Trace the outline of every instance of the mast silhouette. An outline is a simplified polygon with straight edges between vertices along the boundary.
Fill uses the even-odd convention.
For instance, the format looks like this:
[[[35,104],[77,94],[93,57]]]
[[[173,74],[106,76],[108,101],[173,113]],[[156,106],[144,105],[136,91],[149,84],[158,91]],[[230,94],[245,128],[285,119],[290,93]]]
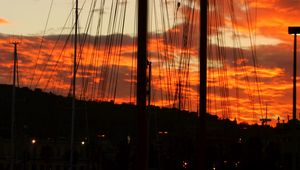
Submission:
[[[75,9],[75,27],[74,44],[74,53],[73,70],[73,78],[72,82],[73,86],[72,91],[72,110],[71,127],[71,132],[70,157],[70,170],[74,169],[73,168],[73,164],[74,146],[74,127],[75,121],[76,97],[76,70],[77,64],[76,66],[77,50],[77,41],[78,23],[78,0],[76,0]]]
[[[137,66],[137,89],[136,102],[138,111],[137,114],[137,124],[138,128],[137,137],[137,151],[136,166],[137,170],[146,170],[148,165],[148,150],[147,146],[148,138],[148,132],[147,127],[148,129],[147,116],[146,106],[147,90],[147,32],[148,20],[147,16],[148,12],[148,0],[138,0],[138,33]]]
[[[18,59],[17,54],[17,45],[19,44],[18,42],[14,42],[10,44],[13,44],[14,46],[14,57],[13,74],[13,78],[12,95],[11,113],[11,158],[10,169],[13,170],[14,170],[15,161],[16,157],[15,154],[15,126],[16,128],[15,119],[15,113],[16,93],[16,83],[17,67],[17,63]]]
[[[288,27],[288,33],[294,35],[294,45],[293,66],[293,120],[296,120],[296,116],[297,108],[296,104],[297,104],[297,73],[297,34],[299,34],[300,32],[300,28],[299,26],[297,27]]]
[[[200,107],[199,114],[200,118],[199,131],[199,138],[200,142],[199,153],[200,154],[198,162],[198,169],[202,170],[207,169],[206,166],[206,151],[205,153],[206,145],[206,117],[207,109],[206,111],[207,99],[207,27],[208,21],[207,23],[208,13],[207,15],[208,9],[208,0],[201,0],[200,5],[200,35],[199,62],[200,78],[199,76],[200,81],[199,96],[199,109]]]

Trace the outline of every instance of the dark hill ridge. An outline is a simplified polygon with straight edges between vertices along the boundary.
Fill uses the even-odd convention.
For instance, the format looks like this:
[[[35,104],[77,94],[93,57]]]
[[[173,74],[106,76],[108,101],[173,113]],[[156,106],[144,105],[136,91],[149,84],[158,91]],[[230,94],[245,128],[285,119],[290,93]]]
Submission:
[[[249,125],[238,125],[235,121],[221,120],[216,116],[208,115],[207,126],[207,158],[209,169],[270,169],[291,169],[292,161],[292,156],[296,154],[300,157],[300,152],[294,153],[294,147],[299,143],[293,143],[295,134],[300,134],[297,122],[292,122],[288,124],[281,124],[278,129],[267,126]],[[69,140],[71,124],[71,99],[69,98],[37,90],[33,91],[27,88],[16,88],[16,138],[18,157],[20,161],[24,160],[23,151],[29,154],[28,160],[33,159],[42,164],[47,160],[52,165],[67,165],[69,144]],[[87,160],[105,167],[108,162],[107,169],[114,169],[109,165],[113,164],[119,167],[127,167],[134,162],[135,144],[135,138],[137,130],[136,121],[137,114],[135,106],[130,104],[115,104],[111,102],[77,101],[75,133],[76,139],[76,149],[81,150],[80,142],[83,138],[86,142],[86,152],[88,158],[79,154],[82,165],[89,167],[90,163]],[[182,169],[182,162],[188,162],[188,169],[193,169],[197,158],[197,147],[199,143],[197,126],[199,122],[195,113],[174,109],[153,107],[149,107],[149,148],[150,156],[149,163],[151,167],[160,167],[160,169]],[[0,164],[9,165],[8,157],[10,136],[11,108],[11,97],[12,85],[0,85]],[[51,155],[44,159],[37,153],[31,151],[31,139],[38,139],[36,146],[42,154],[43,149],[47,148],[54,151],[63,148],[63,154],[59,156]],[[122,158],[112,158],[111,154],[118,155]],[[127,143],[128,137],[132,138],[131,143]],[[98,161],[99,158],[104,159],[102,163]],[[296,166],[300,168],[300,161]],[[295,138],[300,139],[299,135]]]
[[[48,93],[37,90],[33,91],[28,88],[16,88],[16,124],[18,133],[23,134],[34,135],[42,137],[50,137],[69,136],[71,119],[71,98],[56,95],[52,93]],[[111,102],[77,101],[76,102],[76,131],[77,137],[92,135],[98,132],[105,133],[123,135],[134,135],[136,132],[136,106],[129,104],[115,104]],[[173,132],[177,134],[188,134],[195,133],[196,123],[197,122],[196,113],[184,111],[180,111],[176,109],[162,108],[151,106],[149,110],[151,126],[151,131],[156,130],[156,131],[163,130]],[[2,130],[9,132],[11,116],[11,96],[12,86],[8,85],[0,85],[0,111],[1,119],[0,126]],[[209,116],[209,124],[217,124],[225,126],[235,126],[235,123],[227,120],[220,120],[215,116]],[[219,126],[211,126],[212,131]]]

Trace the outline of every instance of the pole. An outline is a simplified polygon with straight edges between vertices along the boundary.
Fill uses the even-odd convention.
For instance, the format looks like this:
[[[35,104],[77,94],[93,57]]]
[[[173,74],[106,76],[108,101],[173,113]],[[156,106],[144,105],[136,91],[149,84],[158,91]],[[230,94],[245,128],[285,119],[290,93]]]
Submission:
[[[296,120],[296,99],[297,101],[296,95],[297,97],[296,93],[297,95],[296,91],[297,87],[296,87],[297,67],[297,35],[295,32],[294,37],[294,61],[293,65],[294,63],[293,70],[293,120]]]
[[[182,94],[181,89],[182,91],[181,87],[182,88],[181,80],[179,80],[178,91],[179,91],[178,94],[179,92],[178,97],[178,109],[181,110],[181,102]]]
[[[76,111],[75,113],[76,106],[75,108],[76,96],[76,70],[77,64],[76,66],[77,48],[77,41],[78,23],[78,0],[76,0],[75,15],[75,28],[74,45],[74,53],[73,74],[73,78],[72,85],[73,83],[72,94],[72,112],[71,129],[71,136],[70,153],[70,170],[74,169],[73,168],[73,164],[74,144],[74,133],[75,115]]]
[[[18,43],[16,42],[11,43],[14,45],[14,57],[13,74],[13,78],[12,95],[11,113],[11,158],[10,169],[13,170],[14,170],[15,160],[15,127],[16,129],[15,122],[15,103],[16,85],[16,81],[17,63],[17,47]]]
[[[138,112],[137,119],[138,120],[137,124],[138,128],[137,141],[137,153],[136,166],[137,170],[146,170],[147,168],[148,153],[147,144],[147,127],[148,127],[146,107],[147,88],[147,80],[146,76],[147,72],[147,25],[148,17],[147,19],[148,9],[148,0],[138,0],[138,34],[137,67],[137,96],[136,100]]]
[[[151,103],[151,86],[152,72],[152,64],[149,60],[148,63],[148,68],[149,66],[148,70],[149,68],[148,73],[148,107],[150,107]]]
[[[206,151],[205,153],[206,145],[206,112],[207,86],[207,20],[208,4],[208,0],[201,0],[200,7],[201,12],[200,13],[200,24],[201,28],[200,33],[200,53],[199,51],[200,57],[199,62],[200,78],[200,96],[199,94],[200,100],[199,105],[200,111],[200,132],[200,136],[199,143],[200,141],[199,155],[200,153],[199,160],[199,165],[198,169],[203,170],[207,169],[206,166]]]

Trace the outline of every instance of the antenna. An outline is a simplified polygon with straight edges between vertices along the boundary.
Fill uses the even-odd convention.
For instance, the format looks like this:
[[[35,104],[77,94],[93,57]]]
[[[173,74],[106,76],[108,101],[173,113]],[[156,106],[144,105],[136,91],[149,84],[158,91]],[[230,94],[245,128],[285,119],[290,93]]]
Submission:
[[[268,104],[266,104],[266,113],[265,118],[260,119],[261,123],[262,121],[262,126],[267,125],[268,125],[268,121],[269,122],[272,120],[268,118]]]

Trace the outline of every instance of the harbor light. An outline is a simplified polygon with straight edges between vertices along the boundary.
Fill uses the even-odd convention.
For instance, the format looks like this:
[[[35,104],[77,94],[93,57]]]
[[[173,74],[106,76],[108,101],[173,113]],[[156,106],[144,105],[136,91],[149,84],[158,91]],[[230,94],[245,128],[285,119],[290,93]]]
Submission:
[[[167,131],[159,131],[158,134],[161,135],[168,135],[170,133]]]
[[[185,169],[189,168],[188,167],[188,162],[186,161],[182,161],[182,167]]]
[[[131,138],[128,134],[127,139],[127,144],[130,144],[131,140]]]

